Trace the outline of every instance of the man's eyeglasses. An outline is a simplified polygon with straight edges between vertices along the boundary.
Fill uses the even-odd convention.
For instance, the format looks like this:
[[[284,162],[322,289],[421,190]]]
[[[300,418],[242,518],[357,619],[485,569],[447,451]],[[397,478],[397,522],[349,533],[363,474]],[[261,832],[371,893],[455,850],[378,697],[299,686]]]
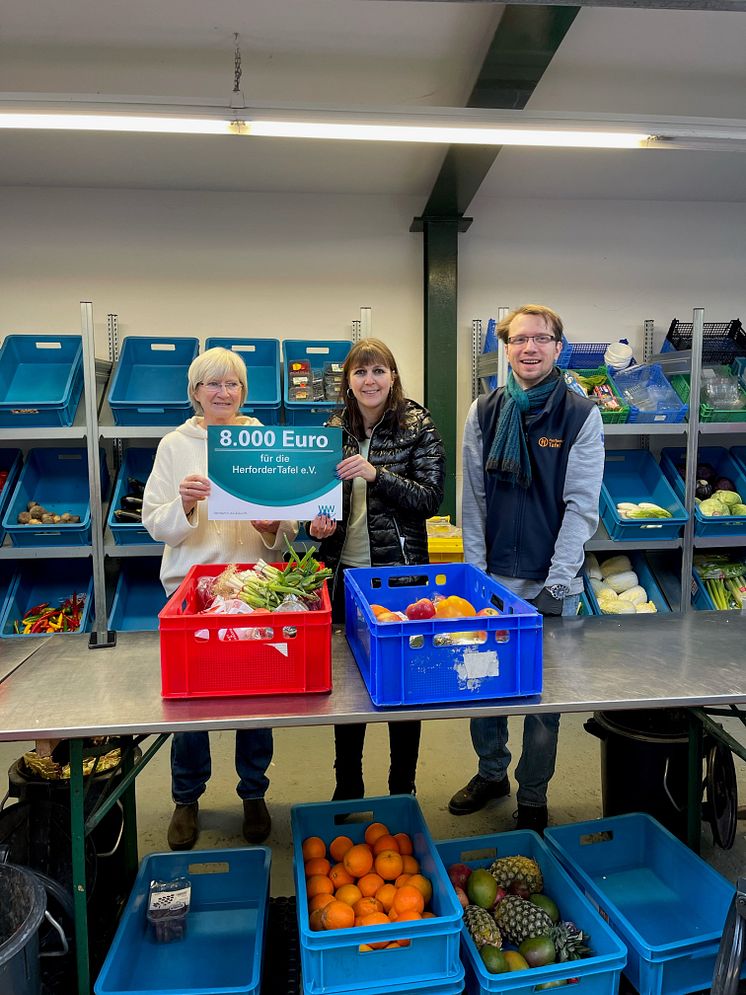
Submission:
[[[199,382],[197,386],[204,386],[209,392],[216,393],[221,390],[221,388],[231,393],[237,393],[241,388],[241,383],[237,381],[228,381],[224,382],[216,381],[210,381],[206,382]]]
[[[546,334],[539,334],[534,336],[515,336],[507,339],[508,344],[517,347],[524,347],[530,340],[538,346],[544,346],[557,341],[552,335]]]

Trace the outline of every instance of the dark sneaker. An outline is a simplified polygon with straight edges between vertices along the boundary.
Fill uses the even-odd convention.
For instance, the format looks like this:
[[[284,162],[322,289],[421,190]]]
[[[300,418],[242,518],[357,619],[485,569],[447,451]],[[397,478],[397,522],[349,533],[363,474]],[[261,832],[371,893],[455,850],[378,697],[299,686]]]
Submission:
[[[505,797],[510,794],[510,783],[507,775],[497,781],[485,779],[478,772],[466,786],[461,789],[449,800],[448,808],[450,813],[456,815],[470,814],[480,810],[486,805],[489,800]]]
[[[198,813],[198,802],[188,804],[176,804],[168,829],[167,838],[168,844],[171,850],[176,851],[191,850],[195,845],[199,836]]]
[[[263,798],[243,800],[244,817],[242,829],[243,835],[248,844],[259,844],[265,841],[269,835],[271,828],[271,818]]]
[[[515,814],[516,822],[516,828],[520,830],[532,830],[543,836],[544,829],[548,826],[548,813],[547,806],[526,806],[519,803]]]

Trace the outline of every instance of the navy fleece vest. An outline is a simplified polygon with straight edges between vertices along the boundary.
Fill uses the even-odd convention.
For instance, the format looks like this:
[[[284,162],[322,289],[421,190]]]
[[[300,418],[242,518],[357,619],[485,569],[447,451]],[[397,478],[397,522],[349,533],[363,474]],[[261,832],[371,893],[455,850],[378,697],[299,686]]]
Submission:
[[[527,413],[524,424],[532,472],[532,484],[526,489],[497,479],[495,474],[485,471],[487,568],[490,573],[544,582],[547,576],[565,509],[563,494],[569,453],[594,404],[570,390],[560,380],[541,411]],[[479,398],[477,406],[478,419],[483,438],[483,467],[490,452],[505,394],[504,387]]]

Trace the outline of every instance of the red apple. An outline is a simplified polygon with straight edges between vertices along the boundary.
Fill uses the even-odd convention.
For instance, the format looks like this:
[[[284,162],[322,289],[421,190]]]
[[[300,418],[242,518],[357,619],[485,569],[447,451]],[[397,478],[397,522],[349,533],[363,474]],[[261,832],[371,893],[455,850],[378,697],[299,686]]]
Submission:
[[[501,613],[497,609],[490,607],[486,607],[476,612],[477,616],[497,616]]]
[[[471,873],[471,868],[463,863],[455,863],[449,867],[447,872],[450,880],[454,887],[465,889],[466,883]]]
[[[426,620],[435,616],[435,607],[432,601],[426,598],[422,598],[408,606],[405,611],[407,618],[411,620]]]

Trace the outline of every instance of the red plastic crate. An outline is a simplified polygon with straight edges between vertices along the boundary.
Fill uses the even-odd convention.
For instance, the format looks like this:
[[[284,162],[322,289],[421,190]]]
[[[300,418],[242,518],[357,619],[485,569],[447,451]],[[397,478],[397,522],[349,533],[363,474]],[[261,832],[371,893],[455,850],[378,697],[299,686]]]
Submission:
[[[319,611],[261,613],[237,616],[196,614],[195,587],[201,577],[215,577],[225,569],[225,565],[194,565],[159,614],[162,681],[162,697],[181,698],[327,692],[331,689],[331,606],[325,582],[321,591],[322,607]],[[272,632],[267,638],[223,642],[219,637],[219,629],[260,627]],[[240,570],[251,568],[252,564],[238,564]],[[208,639],[196,637],[199,631],[207,633]]]

